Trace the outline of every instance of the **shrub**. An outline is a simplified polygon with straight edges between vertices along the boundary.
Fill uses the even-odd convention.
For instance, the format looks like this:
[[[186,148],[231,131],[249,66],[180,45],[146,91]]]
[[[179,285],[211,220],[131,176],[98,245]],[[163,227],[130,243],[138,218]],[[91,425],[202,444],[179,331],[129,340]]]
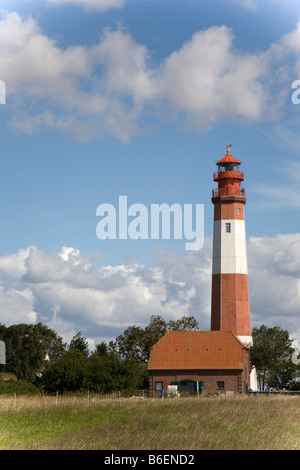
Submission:
[[[18,380],[17,381],[15,377],[10,378],[10,379],[6,376],[11,375],[13,376],[13,374],[5,374],[5,378],[9,379],[7,380],[0,379],[0,395],[14,394],[31,395],[35,394],[40,393],[39,389],[35,386],[23,380]]]

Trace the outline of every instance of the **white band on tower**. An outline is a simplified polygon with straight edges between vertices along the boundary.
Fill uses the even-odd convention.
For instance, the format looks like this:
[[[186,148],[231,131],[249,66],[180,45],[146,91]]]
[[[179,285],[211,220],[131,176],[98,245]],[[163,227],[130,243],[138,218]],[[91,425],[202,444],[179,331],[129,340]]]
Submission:
[[[244,220],[235,219],[225,220],[214,220],[213,254],[213,274],[233,273],[248,274],[247,261],[246,241],[245,224]]]

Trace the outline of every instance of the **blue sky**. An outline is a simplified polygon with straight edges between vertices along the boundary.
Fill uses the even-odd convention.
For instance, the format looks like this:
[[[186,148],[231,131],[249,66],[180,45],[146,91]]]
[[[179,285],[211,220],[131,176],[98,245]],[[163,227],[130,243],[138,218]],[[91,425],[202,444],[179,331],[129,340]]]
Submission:
[[[300,77],[300,5],[296,0],[212,0],[11,0],[1,2],[0,33],[0,79],[6,83],[6,105],[0,105],[1,179],[0,322],[7,324],[42,320],[68,339],[80,329],[92,344],[113,338],[131,324],[147,325],[151,314],[160,314],[168,320],[188,314],[194,315],[203,329],[209,329],[212,219],[211,189],[216,188],[212,178],[216,161],[225,155],[227,144],[232,144],[232,154],[241,161],[245,177],[250,292],[253,327],[264,324],[281,326],[300,339],[300,268],[299,200],[300,182],[300,105],[292,104],[292,82]],[[104,202],[117,206],[119,195],[127,195],[129,204],[204,204],[205,247],[198,253],[186,252],[184,240],[99,240],[96,235],[96,208]]]

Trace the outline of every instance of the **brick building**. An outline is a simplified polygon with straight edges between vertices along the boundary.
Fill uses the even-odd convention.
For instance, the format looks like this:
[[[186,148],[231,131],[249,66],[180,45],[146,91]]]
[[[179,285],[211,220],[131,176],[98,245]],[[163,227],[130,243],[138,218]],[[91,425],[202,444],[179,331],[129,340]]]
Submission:
[[[244,344],[230,331],[170,331],[159,341],[151,349],[148,366],[149,378],[149,388],[150,396],[159,396],[167,390],[168,385],[177,385],[180,394],[201,392],[205,390],[208,394],[215,395],[243,394],[247,393],[250,386],[250,375],[251,369],[249,348]]]

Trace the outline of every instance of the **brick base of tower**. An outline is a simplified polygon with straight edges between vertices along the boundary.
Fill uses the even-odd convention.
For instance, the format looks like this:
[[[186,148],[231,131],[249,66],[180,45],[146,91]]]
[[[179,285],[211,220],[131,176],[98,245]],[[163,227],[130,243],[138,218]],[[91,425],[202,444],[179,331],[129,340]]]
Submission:
[[[249,347],[253,344],[251,333],[248,287],[248,276],[245,274],[236,274],[214,274],[212,277],[212,291],[211,314],[211,330],[222,331],[231,331],[245,344]],[[257,391],[257,375],[254,367],[250,374],[250,387],[253,391]]]
[[[211,330],[231,331],[238,336],[250,337],[251,334],[248,288],[248,276],[245,274],[234,273],[232,274],[214,274],[212,277],[212,294],[211,317]]]

